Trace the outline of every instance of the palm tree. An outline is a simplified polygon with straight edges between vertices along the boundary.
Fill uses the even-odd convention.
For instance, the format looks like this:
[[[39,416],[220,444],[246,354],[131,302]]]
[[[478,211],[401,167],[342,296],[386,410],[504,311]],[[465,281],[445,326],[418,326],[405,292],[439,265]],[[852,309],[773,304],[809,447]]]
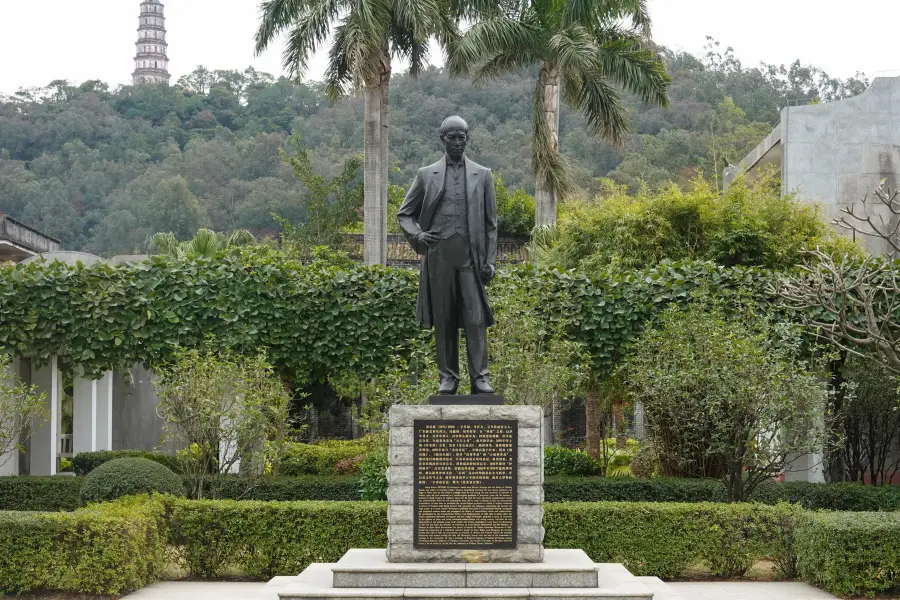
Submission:
[[[283,64],[293,78],[303,77],[313,53],[332,37],[325,80],[330,97],[337,98],[354,89],[362,89],[365,97],[364,184],[364,259],[367,264],[386,264],[386,244],[388,193],[388,123],[389,85],[392,58],[402,58],[409,62],[411,75],[416,76],[427,63],[429,39],[434,35],[445,47],[458,37],[457,21],[465,12],[457,7],[456,0],[367,0],[363,3],[352,0],[266,0],[261,6],[261,22],[255,36],[257,53],[264,51],[280,33],[287,31],[287,40],[283,55]]]
[[[185,258],[191,256],[211,257],[228,248],[250,244],[255,241],[254,236],[248,231],[240,229],[234,231],[228,235],[206,229],[199,229],[192,239],[184,242],[178,240],[172,232],[158,233],[151,236],[149,241],[159,254],[176,258]]]
[[[476,83],[537,64],[540,70],[533,98],[532,165],[536,181],[536,227],[555,223],[557,201],[572,189],[566,160],[560,152],[558,138],[560,97],[585,116],[589,130],[615,143],[620,142],[627,130],[627,113],[618,88],[628,91],[646,103],[667,107],[669,78],[659,55],[650,48],[650,20],[645,0],[520,0],[521,4],[508,14],[487,18],[476,24],[450,49],[449,66],[455,74],[469,74]]]

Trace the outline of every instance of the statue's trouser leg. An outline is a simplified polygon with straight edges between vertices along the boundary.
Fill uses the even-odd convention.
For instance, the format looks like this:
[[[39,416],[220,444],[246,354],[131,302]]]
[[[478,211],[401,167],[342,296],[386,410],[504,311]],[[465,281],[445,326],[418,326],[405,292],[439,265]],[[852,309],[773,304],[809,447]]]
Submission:
[[[485,377],[489,376],[488,365],[487,334],[487,328],[483,326],[474,326],[468,325],[465,327],[466,337],[466,347],[470,381],[473,381],[480,377]]]
[[[459,289],[456,269],[444,251],[447,240],[442,240],[438,245],[430,249],[428,258],[429,274],[430,300],[434,317],[434,329],[438,369],[441,381],[452,379],[459,382],[459,335],[457,317]]]

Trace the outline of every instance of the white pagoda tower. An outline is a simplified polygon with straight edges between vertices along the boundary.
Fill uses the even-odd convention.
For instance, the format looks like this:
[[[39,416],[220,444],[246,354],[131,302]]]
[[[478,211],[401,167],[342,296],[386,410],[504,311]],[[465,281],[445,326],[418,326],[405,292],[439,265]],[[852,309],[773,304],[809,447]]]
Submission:
[[[133,85],[169,83],[170,75],[168,69],[168,61],[164,9],[164,5],[158,0],[144,0],[141,4],[141,12],[139,20],[138,39],[136,44],[135,69],[133,76]]]

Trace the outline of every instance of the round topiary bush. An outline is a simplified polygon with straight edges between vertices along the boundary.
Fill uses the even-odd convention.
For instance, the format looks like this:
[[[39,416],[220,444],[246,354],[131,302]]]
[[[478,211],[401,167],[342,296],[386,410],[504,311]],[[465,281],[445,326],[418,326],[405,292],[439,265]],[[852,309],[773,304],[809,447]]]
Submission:
[[[658,469],[659,461],[657,456],[655,447],[650,443],[646,443],[637,450],[632,459],[629,467],[632,474],[638,478],[650,478]]]
[[[156,492],[184,496],[184,487],[181,478],[171,470],[156,462],[143,458],[121,458],[104,463],[89,473],[85,478],[81,488],[81,498],[83,503],[94,502],[111,501],[123,496]]]

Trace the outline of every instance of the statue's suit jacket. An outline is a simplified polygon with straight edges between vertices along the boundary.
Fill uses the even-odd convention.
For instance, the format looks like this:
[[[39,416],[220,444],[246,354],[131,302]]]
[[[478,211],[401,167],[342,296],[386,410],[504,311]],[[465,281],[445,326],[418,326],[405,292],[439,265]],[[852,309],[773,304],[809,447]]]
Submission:
[[[418,254],[422,255],[417,303],[417,318],[421,326],[431,328],[434,324],[434,317],[431,305],[428,272],[428,247],[414,239],[418,233],[429,230],[435,210],[445,191],[446,156],[437,162],[419,170],[398,212],[398,219],[406,237]],[[480,274],[484,265],[495,267],[497,251],[497,223],[495,190],[491,170],[472,161],[465,157],[468,234],[469,244],[479,288],[478,292],[485,306],[488,327],[494,322]]]

